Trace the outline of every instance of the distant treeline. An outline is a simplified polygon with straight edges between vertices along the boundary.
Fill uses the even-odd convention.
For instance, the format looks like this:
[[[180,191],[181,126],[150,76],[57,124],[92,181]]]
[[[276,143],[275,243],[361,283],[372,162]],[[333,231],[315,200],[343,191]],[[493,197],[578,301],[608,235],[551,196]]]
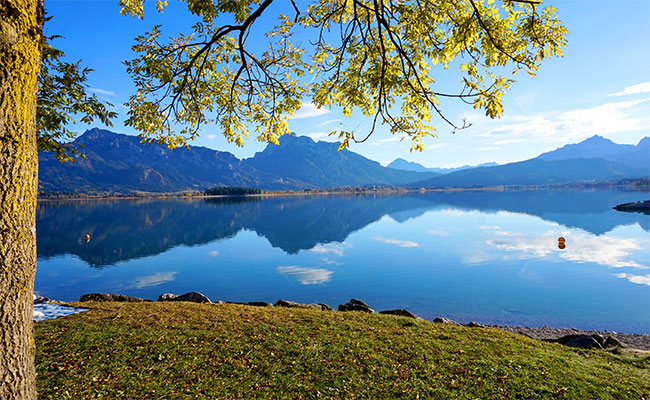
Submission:
[[[344,187],[325,189],[312,189],[277,191],[263,191],[257,188],[235,187],[216,187],[207,189],[202,192],[190,190],[185,191],[164,193],[135,191],[123,192],[81,192],[39,191],[39,199],[99,198],[156,198],[191,197],[205,195],[257,195],[261,194],[270,195],[304,195],[333,194],[344,193],[348,194],[377,193],[387,194],[392,193],[436,191],[483,190],[524,190],[547,189],[611,189],[650,192],[650,177],[642,177],[640,178],[626,178],[615,180],[603,181],[571,182],[555,184],[523,185],[509,185],[483,186],[477,185],[461,187],[450,186],[446,187],[437,187],[407,188],[396,186]]]
[[[209,188],[204,191],[204,195],[252,195],[261,194],[262,192],[259,188],[236,187],[212,187],[214,188]]]

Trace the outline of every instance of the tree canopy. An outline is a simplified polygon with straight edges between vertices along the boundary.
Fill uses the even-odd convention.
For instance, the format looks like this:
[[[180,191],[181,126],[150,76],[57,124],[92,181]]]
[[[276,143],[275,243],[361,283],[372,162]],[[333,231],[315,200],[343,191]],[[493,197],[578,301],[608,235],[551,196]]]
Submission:
[[[434,134],[438,123],[449,125],[453,131],[468,127],[467,121],[455,121],[445,114],[441,99],[464,101],[493,119],[503,114],[501,99],[513,82],[512,75],[520,71],[534,76],[543,60],[552,56],[561,56],[567,30],[557,18],[555,9],[533,0],[322,0],[275,2],[271,0],[187,0],[187,9],[199,19],[190,32],[164,39],[161,25],[136,38],[135,58],[125,63],[138,91],[127,102],[130,109],[126,123],[139,131],[145,139],[161,141],[171,147],[184,144],[198,135],[202,125],[212,123],[220,126],[227,140],[241,146],[253,128],[259,141],[275,143],[280,135],[290,133],[288,121],[306,98],[319,107],[340,107],[348,118],[356,109],[373,120],[369,132],[335,131],[342,140],[341,148],[366,140],[374,131],[377,124],[387,124],[391,133],[412,139],[412,149],[423,150],[423,138]],[[120,0],[122,13],[142,18],[144,14],[143,0]],[[437,80],[450,74],[453,69],[458,83],[456,91],[444,92]],[[250,36],[266,34],[268,45],[263,49],[250,43]],[[271,28],[260,23],[260,17],[274,14],[278,22]],[[157,0],[157,10],[163,13],[167,0]]]

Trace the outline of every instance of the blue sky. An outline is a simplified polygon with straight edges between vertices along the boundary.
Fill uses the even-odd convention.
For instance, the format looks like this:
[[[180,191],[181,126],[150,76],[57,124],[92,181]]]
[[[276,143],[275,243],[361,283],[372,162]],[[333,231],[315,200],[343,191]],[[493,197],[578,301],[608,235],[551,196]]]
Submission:
[[[527,159],[565,144],[577,142],[597,134],[619,143],[636,143],[642,138],[650,135],[650,2],[646,0],[627,0],[619,2],[608,0],[551,0],[543,3],[556,6],[560,18],[569,30],[569,43],[562,58],[546,60],[534,80],[520,73],[514,86],[504,97],[504,117],[493,121],[464,103],[442,103],[447,116],[456,121],[466,118],[474,126],[455,134],[441,121],[434,121],[439,137],[426,139],[424,153],[409,152],[410,142],[391,135],[386,127],[380,127],[366,143],[352,145],[351,150],[385,164],[399,157],[431,167],[449,167],[493,161],[503,163]],[[135,90],[121,61],[134,57],[131,49],[134,37],[147,31],[155,24],[162,24],[165,35],[188,31],[194,21],[184,9],[185,4],[169,0],[169,6],[162,15],[153,10],[153,1],[149,1],[143,21],[119,15],[118,0],[45,0],[45,9],[53,18],[46,26],[47,35],[57,34],[65,37],[54,42],[70,61],[82,60],[83,65],[95,69],[89,79],[90,90],[116,105],[119,116],[111,130],[135,135],[133,128],[122,126],[127,112],[123,104]],[[371,122],[353,114],[351,119],[345,118],[339,110],[316,110],[306,98],[304,106],[290,122],[291,130],[298,134],[310,136],[316,140],[335,140],[325,135],[342,124],[349,129],[369,129]],[[201,137],[191,144],[231,152],[241,158],[249,157],[266,146],[249,137],[243,149],[227,143],[215,125],[202,128]],[[92,126],[74,125],[72,129],[82,132]],[[259,29],[273,20],[262,20]]]

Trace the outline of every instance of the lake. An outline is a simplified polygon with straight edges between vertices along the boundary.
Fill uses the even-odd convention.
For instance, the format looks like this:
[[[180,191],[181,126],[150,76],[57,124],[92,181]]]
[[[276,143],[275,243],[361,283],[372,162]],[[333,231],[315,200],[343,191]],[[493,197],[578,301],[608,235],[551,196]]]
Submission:
[[[281,298],[301,302],[320,302],[335,307],[353,297],[363,300],[376,310],[405,308],[428,320],[442,315],[460,322],[595,329],[650,334],[650,216],[638,213],[624,213],[610,209],[616,204],[649,198],[647,193],[599,190],[535,191],[469,191],[414,193],[395,195],[348,195],[186,199],[39,201],[37,213],[38,260],[35,293],[63,301],[77,301],[82,294],[94,292],[120,293],[154,300],[162,293],[202,292],[213,300],[273,302]],[[566,238],[566,248],[558,248],[559,236]],[[84,234],[92,235],[85,243]]]

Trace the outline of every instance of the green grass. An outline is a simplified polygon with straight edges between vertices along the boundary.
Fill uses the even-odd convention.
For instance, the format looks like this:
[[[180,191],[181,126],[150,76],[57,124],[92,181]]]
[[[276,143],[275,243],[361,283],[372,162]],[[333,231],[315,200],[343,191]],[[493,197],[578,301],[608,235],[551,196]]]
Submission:
[[[494,329],[449,326],[394,316],[358,313],[327,312],[308,309],[259,308],[235,305],[206,305],[185,303],[84,303],[94,309],[88,312],[36,324],[36,362],[39,399],[82,399],[95,398],[118,399],[270,398],[430,399],[435,398],[482,399],[635,399],[650,398],[650,356],[574,349],[538,341]]]

